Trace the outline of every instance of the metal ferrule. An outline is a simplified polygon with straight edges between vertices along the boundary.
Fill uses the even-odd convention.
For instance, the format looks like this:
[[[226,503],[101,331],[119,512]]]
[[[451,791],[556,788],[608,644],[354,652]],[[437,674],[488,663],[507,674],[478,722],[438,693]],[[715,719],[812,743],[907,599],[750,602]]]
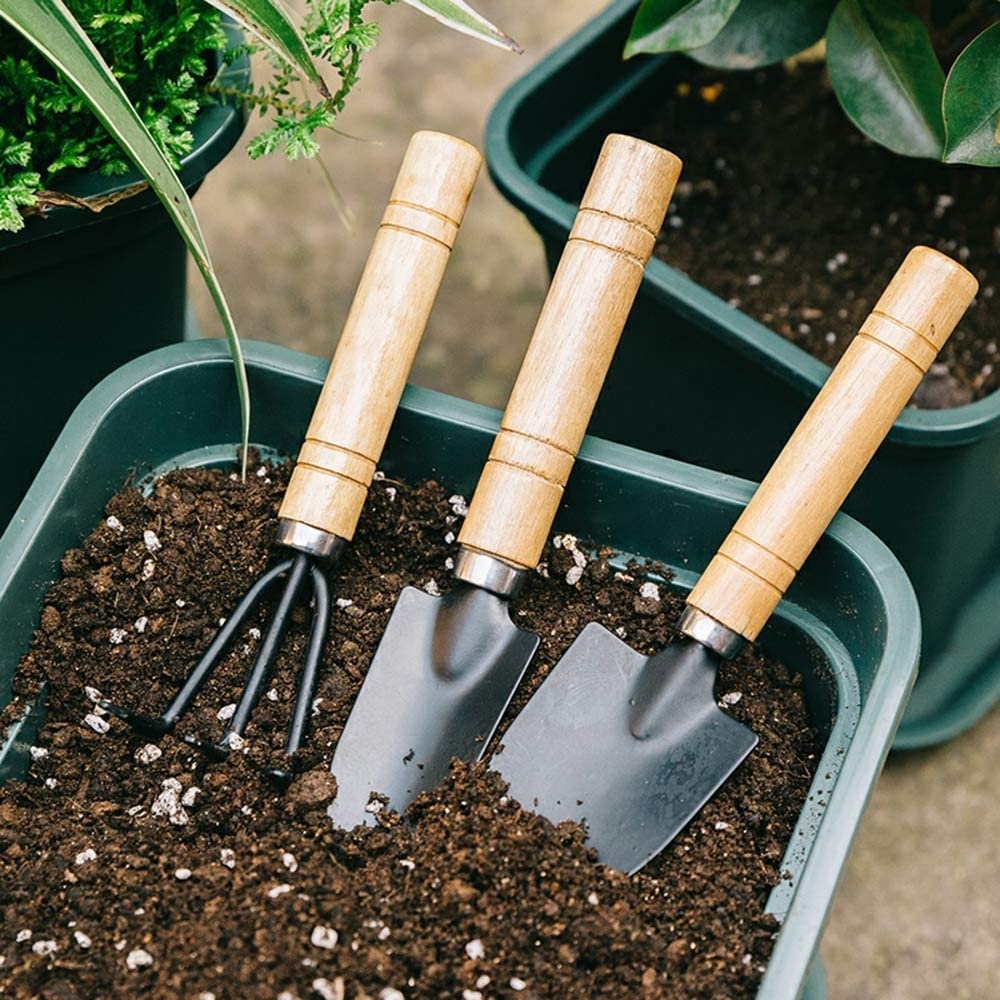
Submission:
[[[687,605],[680,619],[679,628],[682,633],[715,652],[724,659],[731,659],[737,655],[746,643],[745,638],[695,607]]]
[[[493,556],[460,546],[453,572],[456,579],[473,585],[503,598],[511,598],[520,591],[528,574],[527,570],[508,563]]]
[[[293,520],[279,519],[277,534],[278,544],[310,555],[320,559],[335,559],[346,544],[346,540],[335,534]]]

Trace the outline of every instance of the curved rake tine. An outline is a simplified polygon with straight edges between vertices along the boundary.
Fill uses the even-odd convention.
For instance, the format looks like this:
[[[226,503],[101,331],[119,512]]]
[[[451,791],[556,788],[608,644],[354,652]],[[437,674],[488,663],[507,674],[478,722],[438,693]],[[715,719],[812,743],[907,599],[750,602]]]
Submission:
[[[189,745],[199,748],[214,759],[221,760],[228,755],[235,737],[241,737],[248,723],[250,715],[259,700],[272,669],[294,604],[310,567],[310,557],[304,553],[298,553],[293,559],[287,582],[259,651],[254,661],[235,711],[220,740],[215,743],[187,734],[183,738]]]
[[[289,765],[285,768],[278,767],[266,769],[264,774],[281,788],[286,788],[294,776],[291,767],[292,758],[302,745],[309,719],[318,678],[318,674],[330,618],[330,603],[328,583],[322,569],[314,565],[311,570],[313,589],[313,610],[308,647],[301,675],[292,718],[286,739],[285,752],[289,758]]]
[[[265,591],[275,580],[289,571],[295,560],[286,559],[276,565],[262,575],[248,590],[226,621],[220,628],[203,655],[167,708],[161,715],[155,717],[136,712],[105,700],[100,701],[100,706],[110,713],[126,722],[135,730],[149,736],[158,737],[171,732],[209,677],[225,649]]]

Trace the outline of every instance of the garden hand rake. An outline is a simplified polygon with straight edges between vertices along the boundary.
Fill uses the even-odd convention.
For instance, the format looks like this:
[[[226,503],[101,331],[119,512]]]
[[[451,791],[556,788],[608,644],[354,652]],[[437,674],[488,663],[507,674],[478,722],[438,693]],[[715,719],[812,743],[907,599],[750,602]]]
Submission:
[[[330,616],[329,589],[325,572],[353,536],[379,458],[481,164],[479,151],[460,140],[440,133],[418,132],[411,139],[279,512],[277,543],[293,553],[269,569],[251,586],[216,635],[165,711],[154,718],[104,701],[101,706],[139,731],[155,738],[172,731],[208,679],[241,626],[266,593],[284,579],[284,587],[231,719],[217,743],[188,736],[184,739],[219,760],[243,745],[243,734],[272,671],[293,608],[310,592],[312,608],[309,639],[285,746],[289,759],[299,750],[307,728]],[[271,768],[267,774],[284,784],[292,777],[290,760],[288,767]]]

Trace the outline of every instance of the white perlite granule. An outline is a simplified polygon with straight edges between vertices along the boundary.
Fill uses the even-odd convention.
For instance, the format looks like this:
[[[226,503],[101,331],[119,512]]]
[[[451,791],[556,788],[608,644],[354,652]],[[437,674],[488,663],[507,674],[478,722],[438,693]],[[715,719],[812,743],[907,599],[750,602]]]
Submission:
[[[124,526],[118,518],[113,515],[108,517],[105,523],[109,529],[113,530],[120,533],[124,531]]]
[[[161,542],[155,532],[147,528],[143,533],[143,541],[146,548],[150,554],[154,553],[162,548]]]
[[[337,977],[331,982],[324,978],[313,979],[312,986],[313,991],[323,1000],[344,1000],[345,996],[345,987],[343,977]]]
[[[117,645],[122,644],[127,636],[127,630],[118,627],[110,629],[109,640],[112,645]]]
[[[226,867],[230,869],[234,869],[236,864],[236,859],[235,852],[229,848],[222,848],[220,851],[220,862]]]
[[[152,763],[162,756],[162,751],[160,747],[155,744],[150,743],[139,748],[135,751],[134,758],[136,762],[143,765]]]
[[[640,586],[639,593],[641,598],[650,600],[660,601],[660,594],[658,585],[652,582],[647,581]]]
[[[339,938],[339,934],[335,929],[317,924],[313,929],[310,936],[310,941],[313,946],[323,949],[329,950],[335,947]]]
[[[89,949],[92,945],[92,940],[90,936],[79,930],[74,930],[74,938],[81,949]]]
[[[184,825],[188,823],[188,816],[181,802],[182,784],[175,778],[167,778],[161,784],[163,790],[153,804],[151,811],[154,816],[168,818],[170,823],[174,825]]]
[[[92,848],[88,847],[75,856],[75,865],[80,866],[86,863],[97,859],[96,851]]]
[[[107,733],[110,729],[110,725],[107,720],[93,713],[89,713],[85,717],[83,721],[90,728],[97,733],[102,735]]]
[[[55,940],[40,940],[32,943],[32,952],[37,955],[42,956],[52,955],[57,949],[57,944]]]
[[[126,958],[126,964],[129,969],[134,971],[140,968],[147,967],[153,964],[154,960],[152,955],[148,952],[141,948],[132,950]]]
[[[485,950],[481,939],[476,938],[468,942],[465,946],[465,951],[468,957],[473,960],[478,960],[485,957]]]

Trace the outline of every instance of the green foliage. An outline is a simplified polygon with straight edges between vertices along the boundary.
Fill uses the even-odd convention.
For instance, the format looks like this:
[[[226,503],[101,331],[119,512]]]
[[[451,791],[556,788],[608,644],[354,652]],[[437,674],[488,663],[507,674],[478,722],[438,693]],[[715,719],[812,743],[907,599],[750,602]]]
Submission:
[[[219,14],[200,0],[68,0],[68,7],[88,33],[161,147],[174,164],[193,147],[190,125],[200,108],[213,99],[204,90],[208,53],[225,46]],[[24,223],[15,207],[35,205],[39,189],[55,189],[72,171],[97,170],[109,177],[127,172],[130,161],[93,114],[88,101],[15,30],[3,23],[0,27],[0,135],[5,136],[4,152],[16,145],[23,153],[16,163],[0,152],[0,229],[17,230]]]
[[[240,94],[241,98],[259,109],[261,114],[273,113],[273,124],[248,144],[248,153],[254,159],[281,148],[290,159],[312,157],[320,150],[315,135],[321,129],[331,127],[358,79],[362,57],[375,45],[379,30],[377,25],[364,22],[362,14],[369,0],[307,0],[302,36],[310,56],[330,64],[338,74],[340,82],[335,92],[314,102],[295,86],[297,77],[292,66],[279,56],[270,54],[274,72],[269,81],[250,92]],[[229,93],[223,82],[212,87],[223,93]],[[379,0],[387,4],[394,0]]]
[[[270,126],[247,145],[253,158],[281,149],[291,159],[314,157],[320,148],[317,133],[332,126],[359,77],[362,57],[375,45],[379,26],[363,21],[363,10],[369,3],[390,4],[397,0],[305,0],[301,29],[295,26],[279,0],[65,0],[67,8],[82,26],[133,103],[153,139],[175,167],[194,145],[190,126],[202,107],[220,97],[243,101],[271,119]],[[58,189],[75,172],[97,170],[108,177],[128,173],[131,161],[95,117],[90,102],[14,29],[0,22],[0,130],[29,150],[24,165],[0,161],[0,230],[18,230],[23,224],[20,209],[37,204],[40,191]],[[512,40],[461,0],[406,0],[414,6],[455,29],[505,47],[518,49]],[[241,51],[264,52],[272,72],[264,82],[248,88],[236,85],[226,69]],[[227,50],[218,7],[235,17],[253,39],[238,50]],[[328,88],[315,63],[327,62],[338,77],[336,88]],[[222,57],[223,71],[210,76],[217,55]]]
[[[799,0],[643,0],[637,12],[624,53],[681,51],[706,64],[731,69],[748,69],[781,61],[826,37],[826,55],[831,84],[846,114],[859,129],[874,140],[899,154],[1000,167],[1000,26],[996,4],[980,0]],[[949,50],[953,42],[984,26],[957,57]],[[946,79],[942,65],[952,64]]]
[[[945,158],[948,162],[976,164],[986,166],[1000,166],[1000,24],[995,24],[972,41],[957,58],[946,80],[944,92],[944,116],[946,131]]]

